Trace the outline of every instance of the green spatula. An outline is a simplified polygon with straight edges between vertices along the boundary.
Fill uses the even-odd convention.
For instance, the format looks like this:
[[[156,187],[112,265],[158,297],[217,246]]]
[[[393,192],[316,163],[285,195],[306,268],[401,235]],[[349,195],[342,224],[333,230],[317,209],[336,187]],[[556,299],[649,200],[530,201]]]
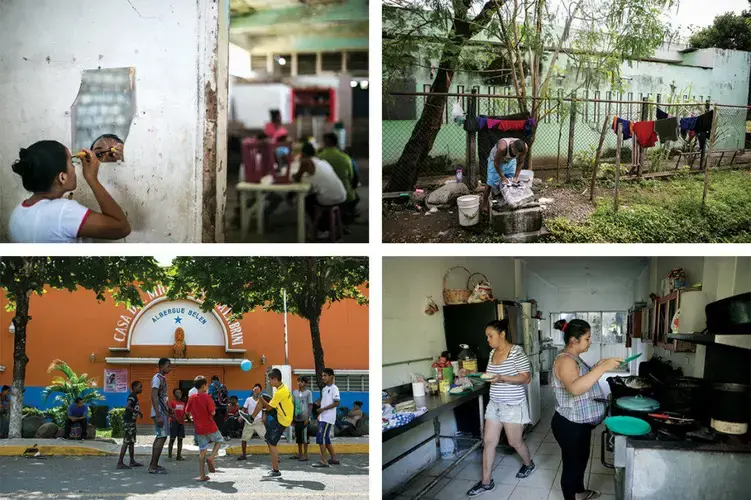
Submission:
[[[622,362],[620,366],[622,367],[625,366],[632,361],[633,361],[639,358],[642,354],[643,353],[638,353],[638,354],[631,356],[627,358]]]

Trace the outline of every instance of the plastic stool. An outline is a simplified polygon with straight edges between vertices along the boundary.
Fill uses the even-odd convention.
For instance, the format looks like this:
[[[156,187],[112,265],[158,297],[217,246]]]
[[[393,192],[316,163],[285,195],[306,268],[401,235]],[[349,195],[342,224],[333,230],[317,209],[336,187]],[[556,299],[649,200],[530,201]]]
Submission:
[[[325,207],[317,206],[316,209],[315,218],[313,226],[315,231],[317,231],[318,223],[322,217],[328,213],[329,219],[329,223],[328,228],[332,242],[336,242],[343,237],[344,228],[341,215],[341,209],[337,206]]]

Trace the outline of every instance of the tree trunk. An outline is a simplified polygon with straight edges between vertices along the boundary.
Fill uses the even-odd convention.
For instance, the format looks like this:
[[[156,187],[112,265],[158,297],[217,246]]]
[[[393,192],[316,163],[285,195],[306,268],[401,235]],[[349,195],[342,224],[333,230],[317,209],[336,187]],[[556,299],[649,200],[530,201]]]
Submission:
[[[321,389],[324,385],[322,378],[322,370],[326,367],[324,361],[324,353],[321,340],[320,327],[320,310],[318,315],[312,319],[309,319],[313,353],[315,374],[317,386]]]
[[[18,294],[16,308],[16,314],[13,319],[13,323],[15,331],[14,336],[14,355],[13,378],[11,393],[11,401],[9,431],[9,438],[21,438],[22,420],[22,413],[24,397],[24,388],[26,369],[28,358],[26,355],[26,327],[29,319],[28,314],[31,291]]]
[[[456,13],[442,49],[440,61],[435,79],[432,84],[421,114],[396,164],[393,174],[384,190],[386,192],[411,191],[416,184],[420,169],[429,155],[442,124],[447,97],[434,95],[436,93],[448,93],[461,50],[468,41],[487,26],[497,6],[495,0],[487,1],[479,15],[471,20]],[[499,2],[499,6],[506,2]]]

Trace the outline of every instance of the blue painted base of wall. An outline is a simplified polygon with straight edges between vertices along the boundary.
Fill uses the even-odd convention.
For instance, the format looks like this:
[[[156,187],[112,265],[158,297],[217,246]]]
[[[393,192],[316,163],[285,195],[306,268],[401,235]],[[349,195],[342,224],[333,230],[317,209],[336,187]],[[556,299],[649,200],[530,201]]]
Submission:
[[[28,406],[33,406],[42,410],[48,409],[54,407],[54,395],[50,396],[45,404],[42,400],[42,395],[43,387],[35,387],[26,387],[24,398],[24,404]],[[351,409],[354,401],[359,401],[363,402],[362,412],[368,413],[369,404],[367,392],[341,392],[341,405]],[[128,393],[103,393],[105,399],[97,403],[101,406],[108,406],[109,408],[124,407],[127,399]],[[236,391],[230,390],[230,396],[237,396],[240,404],[242,404],[252,391]],[[314,401],[320,399],[320,392],[314,392],[313,397]],[[140,399],[148,398],[148,395],[142,394]]]

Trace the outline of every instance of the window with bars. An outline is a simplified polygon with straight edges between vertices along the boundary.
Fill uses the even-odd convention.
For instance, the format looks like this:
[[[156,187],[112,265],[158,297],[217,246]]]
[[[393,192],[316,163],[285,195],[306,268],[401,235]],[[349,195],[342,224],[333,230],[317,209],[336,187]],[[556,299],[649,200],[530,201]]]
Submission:
[[[322,71],[329,72],[338,72],[342,70],[342,52],[325,52],[321,54],[322,60]]]
[[[363,72],[368,73],[369,66],[368,51],[347,51],[347,71],[351,73],[356,72]]]
[[[297,75],[316,75],[316,70],[317,54],[313,53],[298,53],[297,56]]]
[[[340,392],[369,392],[369,376],[366,374],[341,374],[339,375],[335,375],[335,385],[339,388]],[[315,376],[306,374],[305,376],[309,379],[308,387],[311,391],[315,392],[320,390],[317,384]],[[293,376],[293,381],[296,385],[296,381],[299,375],[295,373]]]
[[[619,357],[624,358],[628,357],[627,350],[625,344],[627,329],[627,311],[598,311],[594,312],[571,312],[551,313],[551,326],[560,319],[568,321],[579,319],[589,322],[591,329],[591,345],[588,351],[581,356],[583,360],[589,364],[593,364],[602,358],[611,357]],[[552,329],[553,344],[564,346],[563,332]]]

